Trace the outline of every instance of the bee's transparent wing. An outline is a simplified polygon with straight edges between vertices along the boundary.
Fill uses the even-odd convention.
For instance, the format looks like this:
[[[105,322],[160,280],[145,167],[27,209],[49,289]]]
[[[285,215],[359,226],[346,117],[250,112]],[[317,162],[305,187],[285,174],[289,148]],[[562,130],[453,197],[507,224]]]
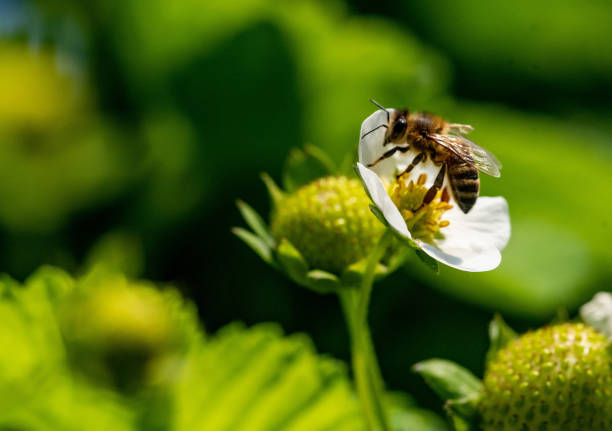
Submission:
[[[451,132],[451,133],[461,135],[467,134],[473,131],[473,127],[471,125],[455,123],[454,123],[449,124],[449,125]]]
[[[492,154],[465,137],[458,135],[432,134],[428,136],[441,145],[449,149],[464,161],[474,164],[480,171],[494,177],[500,177],[500,170],[502,166],[498,159]]]

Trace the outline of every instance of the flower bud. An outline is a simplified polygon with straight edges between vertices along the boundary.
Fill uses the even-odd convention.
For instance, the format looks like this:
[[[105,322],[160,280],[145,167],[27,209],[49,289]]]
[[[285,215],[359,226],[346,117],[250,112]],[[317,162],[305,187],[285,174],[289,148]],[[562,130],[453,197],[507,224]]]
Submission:
[[[511,431],[528,430],[565,431],[612,431],[612,356],[608,349],[608,343],[605,337],[588,326],[581,324],[566,323],[540,329],[513,340],[500,350],[488,365],[484,380],[485,391],[481,402],[482,426],[483,431]]]
[[[278,203],[272,215],[271,226],[272,235],[278,240],[286,239],[297,249],[311,267],[337,273],[368,255],[382,234],[384,227],[369,210],[369,200],[358,180],[343,177],[327,176],[316,180],[298,189],[291,195],[286,197]]]
[[[80,285],[64,303],[60,311],[62,333],[66,343],[69,356],[75,367],[96,380],[109,383],[123,389],[127,389],[138,386],[150,378],[155,366],[184,347],[186,340],[186,329],[179,315],[180,298],[172,292],[163,292],[150,285],[125,281],[124,277],[110,277],[93,284]]]

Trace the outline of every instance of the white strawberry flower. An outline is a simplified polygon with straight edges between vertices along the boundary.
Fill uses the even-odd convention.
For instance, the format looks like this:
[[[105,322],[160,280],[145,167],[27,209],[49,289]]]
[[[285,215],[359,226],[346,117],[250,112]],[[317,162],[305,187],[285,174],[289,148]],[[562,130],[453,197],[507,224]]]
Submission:
[[[606,336],[612,342],[612,294],[608,292],[600,292],[595,295],[593,299],[580,308],[580,314],[583,320],[592,327],[598,330]]]
[[[510,224],[507,201],[502,197],[479,197],[471,210],[466,214],[461,211],[450,192],[447,177],[433,200],[423,205],[423,198],[441,169],[429,160],[417,164],[410,172],[399,176],[411,163],[419,153],[411,149],[404,152],[397,151],[390,157],[378,162],[373,166],[367,167],[392,148],[392,144],[383,146],[388,115],[393,115],[394,109],[377,110],[362,123],[359,146],[359,162],[355,167],[370,198],[387,225],[399,235],[436,260],[459,270],[474,272],[487,271],[496,268],[501,262],[501,251],[510,239]]]

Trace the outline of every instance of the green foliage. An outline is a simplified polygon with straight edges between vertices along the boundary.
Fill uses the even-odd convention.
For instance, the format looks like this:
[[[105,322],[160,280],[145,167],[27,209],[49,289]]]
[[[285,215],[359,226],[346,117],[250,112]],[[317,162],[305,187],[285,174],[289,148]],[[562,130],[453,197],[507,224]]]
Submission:
[[[103,267],[106,271],[124,274],[130,277],[136,277],[141,275],[144,268],[144,252],[142,242],[138,236],[125,231],[111,231],[100,238],[91,248],[86,259],[85,265],[87,272],[99,267]]]
[[[80,430],[86,422],[89,429],[98,430],[110,429],[129,430],[133,412],[121,405],[118,395],[88,385],[78,380],[74,380],[67,365],[62,334],[56,317],[57,305],[74,287],[74,281],[63,272],[52,268],[45,268],[29,279],[23,287],[6,277],[0,282],[1,297],[0,302],[0,343],[6,353],[0,361],[0,427],[8,429],[63,430]]]
[[[274,15],[286,34],[296,61],[300,92],[304,101],[304,140],[325,148],[338,161],[357,144],[359,125],[362,119],[373,110],[367,101],[374,96],[387,105],[405,104],[407,96],[412,104],[422,105],[439,96],[446,86],[448,65],[438,55],[421,45],[409,34],[389,22],[371,17],[348,17],[339,5],[323,8],[322,3],[307,1],[296,1],[275,8]]]
[[[291,430],[364,430],[357,403],[348,384],[344,367],[333,359],[317,357],[309,340],[301,335],[283,338],[280,329],[274,325],[261,325],[247,330],[241,325],[234,324],[224,329],[202,349],[195,350],[190,354],[184,377],[177,388],[177,430],[205,429],[210,431],[230,429],[246,429],[255,431],[276,429]]]
[[[526,102],[548,105],[560,100],[566,103],[568,98],[577,94],[595,95],[608,92],[612,85],[612,54],[608,48],[611,7],[608,2],[582,2],[578,0],[559,2],[545,0],[534,3],[524,0],[509,3],[483,2],[476,0],[463,1],[460,5],[452,1],[445,0],[436,3],[403,1],[393,8],[394,16],[403,18],[427,40],[447,53],[478,95],[486,97],[503,97]]]
[[[353,164],[360,122],[375,109],[367,100],[373,97],[386,106],[431,111],[474,126],[473,140],[497,155],[504,165],[500,180],[482,176],[482,195],[503,195],[509,202],[513,233],[499,269],[486,274],[468,274],[441,267],[439,277],[427,269],[407,246],[377,267],[377,276],[385,276],[408,261],[410,270],[387,279],[388,288],[375,293],[374,303],[390,305],[371,314],[377,346],[400,357],[385,359],[383,373],[390,386],[413,390],[405,364],[433,355],[465,358],[471,370],[480,367],[484,348],[471,331],[480,328],[490,310],[501,310],[525,326],[545,321],[560,307],[572,309],[612,281],[609,214],[611,207],[609,97],[611,89],[610,5],[603,2],[477,2],[378,2],[373,10],[361,0],[275,2],[271,0],[39,1],[1,2],[0,39],[0,267],[21,280],[42,264],[53,263],[74,271],[118,272],[160,280],[176,280],[198,303],[204,320],[215,328],[237,317],[249,322],[278,319],[284,327],[308,330],[323,350],[342,354],[344,336],[339,319],[303,310],[324,310],[328,300],[289,289],[286,280],[260,268],[249,250],[226,233],[238,221],[234,198],[240,195],[254,206],[239,205],[250,231],[238,228],[233,232],[275,268],[284,257],[296,280],[322,293],[361,282],[365,261],[357,262],[339,274],[311,268],[289,245],[278,251],[258,213],[267,214],[263,187],[254,180],[261,171],[271,197],[271,210],[287,196],[270,178],[280,178],[289,191],[338,165],[343,176]],[[22,285],[5,277],[0,283],[1,399],[0,427],[34,429],[82,429],[83,420],[93,429],[162,429],[173,417],[164,387],[135,401],[73,375],[72,349],[56,316],[59,304],[84,282],[47,267]],[[393,426],[426,430],[419,412],[400,410]],[[498,351],[512,336],[499,320],[491,352]],[[324,158],[312,147],[290,151],[309,142],[332,155]],[[289,153],[293,172],[281,174],[281,166]],[[171,360],[160,367],[171,375],[176,369]],[[439,304],[459,312],[439,315]],[[467,341],[474,342],[473,352],[463,349]],[[455,414],[455,428],[465,427]]]
[[[45,52],[23,74],[5,66],[6,82],[24,82],[6,88],[6,109],[0,110],[6,141],[0,163],[6,176],[0,195],[10,204],[0,208],[0,223],[9,235],[6,266],[22,275],[49,256],[76,269],[81,251],[92,242],[69,247],[60,228],[84,210],[97,212],[107,204],[120,206],[116,219],[93,229],[98,237],[119,227],[143,238],[144,256],[159,260],[143,264],[150,273],[178,252],[167,248],[167,234],[188,226],[197,229],[225,223],[227,204],[237,195],[254,194],[252,178],[264,169],[276,176],[289,148],[310,142],[327,151],[335,162],[353,160],[360,121],[375,108],[366,101],[374,97],[386,106],[430,110],[475,127],[474,140],[499,156],[504,165],[501,180],[483,179],[482,194],[508,197],[514,233],[498,271],[476,276],[443,269],[439,278],[410,271],[412,278],[482,306],[521,317],[546,318],[560,306],[575,307],[612,275],[605,264],[610,258],[604,195],[609,188],[609,139],[603,113],[585,113],[575,120],[553,119],[545,115],[493,106],[450,102],[448,61],[411,35],[410,29],[381,17],[349,14],[343,4],[304,0],[282,3],[265,0],[208,1],[203,4],[190,0],[142,2],[131,0],[111,8],[107,2],[92,1],[89,6],[67,0],[62,8],[40,3],[43,12],[81,27],[92,62],[77,71],[76,77],[51,70],[53,57]],[[462,7],[401,3],[388,12],[395,19],[405,20],[459,63],[460,77],[471,76],[481,88],[521,92],[537,106],[537,90],[542,82],[579,91],[598,86],[610,65],[602,50],[606,5],[577,6],[576,1],[549,9],[548,2],[525,9],[469,1]],[[330,160],[314,157],[310,148],[290,154],[290,164],[313,167],[318,175],[329,169]],[[40,255],[25,253],[19,232],[55,233],[59,238],[31,240]],[[16,98],[13,86],[41,92],[45,103],[29,104]],[[33,137],[16,135],[14,124],[54,125]],[[6,64],[31,64],[33,55],[7,47]],[[295,172],[281,176],[290,189],[314,177]],[[248,240],[265,256],[271,253],[250,236]],[[88,84],[80,92],[68,91],[84,79]],[[548,13],[523,16],[526,11],[543,9]],[[509,76],[524,87],[505,84]],[[591,104],[576,102],[586,110]],[[36,151],[17,151],[22,146]],[[63,93],[80,96],[60,98]]]
[[[391,426],[394,431],[410,431],[414,430],[425,431],[448,431],[447,425],[438,415],[426,410],[415,407],[413,401],[404,394],[396,393],[389,393],[387,400],[387,407],[389,414],[389,419]]]
[[[22,286],[7,277],[0,281],[0,341],[11,348],[11,355],[3,355],[0,363],[0,427],[45,430],[79,430],[86,424],[88,429],[145,430],[239,429],[258,430],[363,430],[362,417],[343,363],[317,354],[309,339],[303,335],[284,337],[278,325],[264,324],[248,329],[241,324],[231,324],[206,341],[198,327],[194,308],[171,289],[157,290],[152,284],[132,281],[100,269],[76,280],[60,270],[49,267],[40,270]],[[404,409],[401,421],[435,422],[435,417],[423,411]],[[109,372],[129,372],[131,387],[127,392]],[[137,373],[144,369],[151,371],[145,379]]]
[[[65,224],[66,214],[116,194],[129,178],[128,153],[121,145],[123,137],[121,132],[91,111],[86,91],[78,91],[75,80],[58,72],[54,64],[55,58],[50,52],[44,51],[35,56],[20,44],[0,44],[0,93],[4,94],[0,101],[0,156],[0,201],[12,203],[0,206],[0,224],[16,231],[50,232]]]
[[[129,281],[123,276],[99,270],[77,281],[74,290],[64,298],[58,308],[58,317],[69,359],[74,369],[83,371],[87,376],[125,391],[130,391],[155,381],[163,381],[165,364],[178,361],[190,344],[198,341],[199,335],[195,310],[191,305],[185,303],[177,292],[169,289],[159,290],[150,283]]]

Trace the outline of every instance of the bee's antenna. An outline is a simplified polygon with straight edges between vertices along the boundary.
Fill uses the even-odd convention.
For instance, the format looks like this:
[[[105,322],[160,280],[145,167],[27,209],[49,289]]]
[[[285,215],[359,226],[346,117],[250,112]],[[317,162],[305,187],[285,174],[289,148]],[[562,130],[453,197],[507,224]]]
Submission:
[[[388,126],[385,124],[381,124],[383,125],[378,126],[362,135],[361,138],[362,139],[368,135],[369,134],[383,127],[388,129]]]
[[[387,113],[387,121],[391,120],[390,119],[390,117],[389,113],[386,108],[385,108],[376,101],[374,99],[370,99],[370,102],[374,104],[376,106],[383,110]]]

